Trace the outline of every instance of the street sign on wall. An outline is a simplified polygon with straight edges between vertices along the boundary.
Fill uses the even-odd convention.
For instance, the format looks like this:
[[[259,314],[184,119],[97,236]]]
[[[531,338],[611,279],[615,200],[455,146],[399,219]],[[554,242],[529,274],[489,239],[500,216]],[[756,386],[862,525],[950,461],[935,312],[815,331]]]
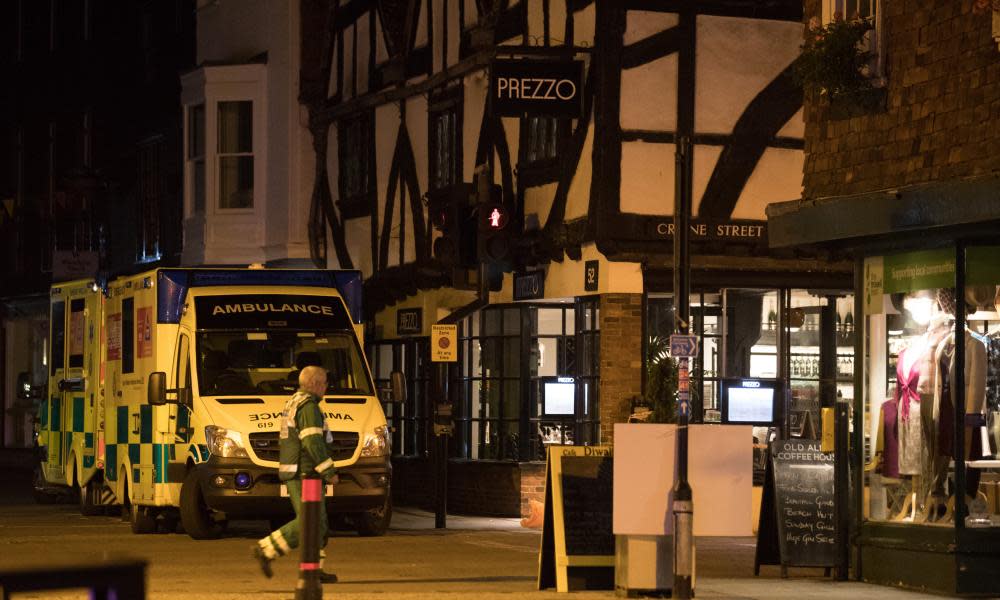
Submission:
[[[583,62],[572,60],[542,60],[514,59],[510,60],[494,60],[491,67],[490,86],[490,106],[494,115],[517,117],[527,115],[581,118],[583,102]]]
[[[432,324],[431,345],[430,351],[432,362],[456,362],[458,359],[457,352],[458,348],[457,341],[457,325],[453,324]]]

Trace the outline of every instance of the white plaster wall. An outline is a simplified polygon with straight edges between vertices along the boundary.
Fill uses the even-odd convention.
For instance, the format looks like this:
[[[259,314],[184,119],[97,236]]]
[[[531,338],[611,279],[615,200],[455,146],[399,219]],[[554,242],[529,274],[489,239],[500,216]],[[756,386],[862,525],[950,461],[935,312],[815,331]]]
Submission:
[[[389,58],[388,51],[385,43],[385,39],[380,17],[378,12],[376,9],[375,14],[376,42],[376,64],[380,64]]]
[[[674,53],[641,66],[622,71],[620,121],[622,128],[673,131],[677,128],[677,95],[678,55]]]
[[[331,50],[330,72],[328,74],[328,98],[335,96],[339,89],[339,82],[337,76],[337,60],[338,52],[336,43],[333,42]]]
[[[344,55],[343,66],[342,96],[345,100],[353,97],[354,91],[352,81],[354,68],[353,53],[353,38],[355,30],[355,25],[350,25],[343,30],[343,51]],[[331,64],[332,76],[336,76],[336,64]]]
[[[331,123],[327,132],[327,150],[326,155],[327,181],[334,210],[339,215],[339,211],[337,202],[339,198],[339,159],[338,128],[336,123]]]
[[[637,263],[608,261],[598,250],[594,243],[583,245],[581,260],[575,261],[566,258],[561,262],[553,262],[549,264],[546,273],[545,290],[547,298],[570,298],[581,295],[599,293],[641,293],[643,289],[641,265]],[[584,273],[585,263],[592,260],[599,260],[598,292],[589,292],[584,290]],[[509,283],[505,279],[505,286]]]
[[[427,99],[423,94],[406,98],[406,125],[411,141],[414,154],[417,176],[421,194],[427,193],[429,181],[428,144],[428,128]]]
[[[524,197],[525,215],[533,213],[538,216],[540,226],[544,226],[548,218],[551,209],[558,184],[554,182],[540,186],[527,188],[524,193]]]
[[[651,215],[672,215],[674,204],[675,174],[675,156],[676,146],[672,144],[654,144],[638,142],[625,142],[622,147],[621,212]],[[722,148],[717,146],[700,146],[695,146],[693,160],[692,205],[693,213],[697,214],[698,207]]]
[[[207,5],[197,11],[196,43],[197,63],[214,62],[243,62],[267,49],[270,28],[268,0],[222,0]],[[294,0],[296,10],[299,3]]]
[[[542,45],[544,42],[544,29],[543,0],[524,0],[527,4],[527,38],[532,45]]]
[[[357,59],[356,63],[357,69],[357,91],[358,95],[364,94],[368,89],[368,70],[369,58],[371,53],[370,40],[370,19],[366,16],[362,16],[357,21]]]
[[[418,48],[426,45],[428,40],[427,23],[427,10],[426,3],[432,0],[420,0],[419,3],[420,6],[415,37],[415,42],[414,47]]]
[[[576,45],[588,45],[593,46],[595,29],[596,13],[595,3],[592,3],[584,9],[574,14],[574,41]]]
[[[802,39],[803,25],[799,23],[702,15],[697,17],[696,118],[696,130],[700,133],[730,133],[737,120],[755,96],[798,56]]]
[[[478,22],[478,9],[475,0],[462,0],[464,3],[464,13],[465,19],[464,23],[466,27],[474,25]]]
[[[474,174],[476,153],[480,129],[485,109],[485,104],[488,91],[488,80],[485,70],[480,70],[467,75],[463,80],[463,104],[462,109],[464,116],[462,127],[462,144],[463,156],[462,171],[464,181],[471,182]]]
[[[627,12],[626,30],[624,34],[624,44],[628,45],[644,39],[654,34],[677,25],[680,17],[675,13],[663,13],[651,11],[631,10]]]
[[[370,277],[373,273],[372,262],[371,235],[371,217],[362,217],[348,220],[344,224],[346,245],[355,267],[361,271],[364,278]]]
[[[398,107],[394,104],[385,104],[376,108],[374,130],[375,134],[376,190],[378,217],[377,225],[380,242],[385,220],[385,206],[392,160],[396,144],[399,127]],[[393,199],[395,205],[391,223],[392,233],[390,237],[388,249],[388,266],[398,264],[399,248],[399,226],[398,188]]]
[[[549,9],[550,15],[550,43],[553,45],[564,45],[566,42],[565,32],[566,28],[566,5],[565,0],[551,0]]]
[[[592,179],[594,128],[593,119],[588,126],[582,152],[569,188],[565,213],[565,217],[567,221],[579,218],[587,215],[589,211],[589,202]]]
[[[800,109],[777,134],[779,137],[804,138],[804,122],[803,109]]]
[[[432,39],[433,48],[432,53],[432,71],[437,72],[444,69],[443,40],[443,31],[444,25],[443,12],[443,2],[447,0],[430,0],[433,2],[431,12],[433,30]]]
[[[447,53],[448,65],[453,65],[459,61],[459,53],[461,26],[461,16],[459,6],[465,0],[445,0],[448,4],[448,48]]]
[[[520,128],[521,120],[516,118],[502,118],[501,120],[505,134],[509,150],[512,168],[516,168],[519,154]],[[502,183],[499,178],[500,172],[500,168],[499,157],[497,157],[495,172],[497,183]],[[517,176],[515,172],[514,178],[515,186],[517,181]]]
[[[801,198],[802,186],[802,176],[804,164],[804,153],[800,150],[769,148],[765,152],[746,185],[734,209],[733,219],[753,219],[766,220],[765,209],[768,204],[778,201]]]

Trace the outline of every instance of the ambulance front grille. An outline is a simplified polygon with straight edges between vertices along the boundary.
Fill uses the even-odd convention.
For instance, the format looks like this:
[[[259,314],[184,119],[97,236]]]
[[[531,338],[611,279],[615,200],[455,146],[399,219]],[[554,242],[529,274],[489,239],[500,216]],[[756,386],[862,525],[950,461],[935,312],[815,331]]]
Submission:
[[[275,432],[263,432],[259,433],[251,433],[249,437],[251,449],[260,460],[278,462],[280,454],[279,443],[279,434]],[[327,443],[328,450],[335,461],[345,460],[352,457],[359,443],[359,434],[355,432],[347,432],[331,431],[332,441]]]

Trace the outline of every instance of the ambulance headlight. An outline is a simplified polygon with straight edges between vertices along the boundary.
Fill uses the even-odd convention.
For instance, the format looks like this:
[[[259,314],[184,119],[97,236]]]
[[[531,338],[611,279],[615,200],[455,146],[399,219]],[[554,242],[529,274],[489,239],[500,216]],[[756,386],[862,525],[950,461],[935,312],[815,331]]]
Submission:
[[[373,432],[366,435],[364,444],[361,453],[361,457],[382,457],[390,454],[391,444],[390,434],[388,426],[383,425],[375,428]]]
[[[249,457],[243,446],[242,437],[240,433],[235,431],[231,431],[221,427],[210,425],[205,427],[205,434],[209,452],[213,455],[224,458],[234,458]]]

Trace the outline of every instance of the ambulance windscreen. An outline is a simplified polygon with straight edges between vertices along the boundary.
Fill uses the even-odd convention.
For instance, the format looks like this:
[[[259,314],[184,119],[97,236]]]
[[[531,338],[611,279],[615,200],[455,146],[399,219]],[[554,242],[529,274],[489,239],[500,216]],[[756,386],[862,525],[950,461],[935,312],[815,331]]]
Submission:
[[[197,334],[198,385],[201,396],[266,395],[288,395],[298,390],[298,375],[303,368],[311,365],[324,367],[328,372],[328,395],[372,395],[372,386],[353,332],[335,331],[294,332],[278,331],[204,331]]]

